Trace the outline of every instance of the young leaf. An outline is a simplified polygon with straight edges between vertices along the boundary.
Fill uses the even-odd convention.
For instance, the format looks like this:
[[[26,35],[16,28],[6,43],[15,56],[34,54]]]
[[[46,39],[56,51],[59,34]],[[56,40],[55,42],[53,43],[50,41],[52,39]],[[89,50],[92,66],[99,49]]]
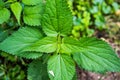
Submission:
[[[41,18],[44,8],[43,9],[43,4],[41,2],[41,5],[39,5],[31,7],[25,6],[24,10],[23,19],[26,24],[33,26],[37,26],[41,25]],[[35,0],[35,2],[36,2],[36,1]]]
[[[71,57],[71,56],[63,54],[56,54],[58,55],[53,55],[48,61],[48,73],[51,80],[72,80],[73,77],[75,73],[75,66],[74,62]]]
[[[23,57],[27,57],[27,54],[29,58],[29,53],[27,52],[22,52],[23,49],[31,45],[35,42],[42,38],[42,35],[37,29],[25,27],[20,29],[16,32],[12,34],[14,35],[12,35],[5,40],[1,43],[0,44],[0,50],[1,50],[14,55],[21,55]],[[31,56],[33,59],[34,53],[33,56]],[[35,55],[36,56],[38,53],[35,54]],[[41,53],[40,54],[41,56]]]
[[[73,39],[73,38],[72,38],[67,37],[63,38],[63,43],[61,45],[61,52],[64,53],[72,53],[81,51],[83,47],[82,44],[80,44],[78,40]]]
[[[27,5],[36,5],[44,1],[42,0],[22,0],[23,3]]]
[[[40,40],[28,47],[23,50],[24,51],[29,51],[42,52],[50,53],[56,51],[57,47],[57,38],[55,37],[46,37]]]
[[[19,25],[20,25],[20,20],[22,9],[22,7],[20,3],[18,2],[14,2],[16,3],[11,4],[11,6],[10,6],[12,11],[14,14],[17,20]]]
[[[29,64],[28,71],[28,77],[27,75],[28,80],[49,80],[49,78],[47,72],[47,65],[42,63],[42,61],[40,60],[34,60],[33,62]]]
[[[10,17],[10,11],[6,8],[2,8],[4,9],[0,9],[0,24],[2,24],[2,23],[7,21]]]
[[[83,47],[81,48],[77,48],[75,49],[80,49],[79,52],[75,52],[73,55],[73,57],[76,62],[80,67],[90,71],[98,72],[103,73],[107,71],[110,71],[115,72],[120,71],[120,60],[111,47],[105,42],[101,40],[99,40],[95,38],[81,38],[79,42],[79,44],[77,43],[79,46],[79,47]],[[72,44],[71,46],[73,46]]]
[[[58,34],[63,35],[65,35],[69,33],[71,29],[72,25],[72,16],[70,11],[67,5],[67,4],[66,0],[47,0],[46,5],[45,13],[44,14],[42,20],[42,24],[44,32],[49,36],[57,36]]]

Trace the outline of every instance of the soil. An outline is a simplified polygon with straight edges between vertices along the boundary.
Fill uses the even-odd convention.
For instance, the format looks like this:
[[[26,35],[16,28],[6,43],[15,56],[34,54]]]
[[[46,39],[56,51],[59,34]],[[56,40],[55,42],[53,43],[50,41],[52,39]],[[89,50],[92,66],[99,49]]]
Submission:
[[[104,75],[96,73],[84,71],[79,69],[77,69],[78,79],[79,80],[120,80],[120,73],[112,73],[114,72],[104,74]]]

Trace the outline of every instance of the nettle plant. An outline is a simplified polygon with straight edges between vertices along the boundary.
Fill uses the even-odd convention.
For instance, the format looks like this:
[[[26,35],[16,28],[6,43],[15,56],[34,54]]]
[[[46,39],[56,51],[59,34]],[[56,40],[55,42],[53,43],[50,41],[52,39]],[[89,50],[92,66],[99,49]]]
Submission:
[[[36,24],[36,21],[40,22],[41,26],[33,27],[32,26],[20,27],[21,28],[6,39],[0,43],[0,50],[11,54],[14,55],[30,59],[35,59],[34,61],[29,64],[28,71],[28,80],[72,80],[75,75],[76,75],[76,71],[75,68],[76,64],[81,68],[86,70],[95,72],[104,73],[108,71],[115,72],[119,72],[120,70],[120,60],[119,58],[111,47],[105,42],[101,40],[94,38],[86,37],[78,39],[75,39],[71,37],[69,37],[70,32],[72,28],[72,16],[67,4],[66,0],[45,0],[47,1],[37,0],[23,0],[23,4],[24,3],[29,4],[31,1],[32,5],[34,3],[41,2],[39,4],[43,5],[44,3],[44,6],[40,7],[34,9],[29,8],[25,9],[28,14],[31,13],[31,18],[30,16],[24,17],[25,21],[29,22],[31,24]],[[44,9],[44,13],[37,15],[32,18],[33,14],[40,10],[39,9],[43,10],[43,7]],[[21,16],[17,12],[16,16]],[[16,11],[19,9],[17,8],[12,11]],[[17,19],[19,24],[21,23],[20,22],[18,18]],[[32,13],[32,10],[36,11]],[[43,29],[41,31],[40,27],[41,28]],[[41,16],[39,19],[39,15]],[[33,18],[37,18],[37,20],[35,19]]]

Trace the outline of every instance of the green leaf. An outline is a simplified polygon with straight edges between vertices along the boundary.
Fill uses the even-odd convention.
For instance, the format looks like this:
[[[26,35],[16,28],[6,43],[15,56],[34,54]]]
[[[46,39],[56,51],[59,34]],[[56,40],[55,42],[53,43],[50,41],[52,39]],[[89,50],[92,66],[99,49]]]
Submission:
[[[7,3],[12,3],[18,1],[16,0],[7,0]]]
[[[68,53],[71,54],[69,53],[80,52],[78,51],[82,50],[83,47],[81,45],[78,40],[72,38],[66,37],[64,38],[63,39],[63,43],[61,45],[61,52],[64,53]]]
[[[28,80],[49,80],[49,78],[47,72],[47,65],[46,64],[42,64],[44,63],[40,60],[34,60],[33,62],[29,64],[28,71],[28,77],[27,75]]]
[[[8,33],[8,31],[0,31],[0,42],[3,41],[6,37],[7,39]]]
[[[76,75],[74,75],[72,80],[77,80],[77,73],[74,74]]]
[[[111,7],[109,6],[105,6],[107,7],[102,7],[102,9],[105,15],[106,14],[110,14],[111,12]]]
[[[96,4],[101,4],[105,1],[103,0],[92,0],[93,4],[98,5]]]
[[[16,3],[11,4],[11,6],[10,6],[12,11],[14,14],[17,20],[19,25],[20,25],[20,20],[22,9],[22,7],[20,3],[18,2],[14,2]]]
[[[0,0],[0,9],[4,7],[5,5],[3,1],[4,0]]]
[[[46,5],[45,13],[44,14],[42,20],[42,24],[44,32],[49,36],[57,36],[58,34],[62,35],[66,35],[67,34],[71,31],[72,25],[72,16],[70,11],[67,5],[67,4],[66,0],[47,0]]]
[[[41,20],[42,14],[44,10],[43,4],[41,2],[41,5],[39,5],[31,7],[25,6],[24,10],[23,19],[26,24],[33,26],[37,26],[41,25]]]
[[[27,5],[36,5],[44,1],[42,0],[22,0],[23,3]]]
[[[113,2],[112,5],[112,6],[115,12],[116,11],[119,9],[119,4],[117,2]]]
[[[79,50],[75,50],[77,51],[73,54],[73,57],[76,62],[80,67],[90,71],[98,72],[103,73],[107,71],[110,71],[115,72],[120,71],[120,60],[116,54],[115,53],[113,49],[105,42],[101,40],[99,40],[95,38],[81,38],[79,42],[78,40],[79,43],[77,43],[71,44],[71,45],[70,49],[72,46],[76,49],[80,49]],[[80,46],[77,46],[78,44]],[[76,45],[76,47],[74,46]],[[77,47],[79,48],[75,48]],[[68,47],[69,49],[69,46]]]
[[[22,52],[16,55],[22,57],[29,59],[36,59],[42,56],[43,54],[44,53],[36,52],[31,52],[33,51],[29,52],[31,51],[25,51],[27,52]]]
[[[0,24],[2,24],[2,23],[7,21],[10,17],[10,11],[6,8],[2,8],[4,9],[0,9]]]
[[[99,30],[105,29],[106,28],[105,23],[106,23],[105,18],[101,15],[97,16],[96,15],[95,23],[94,23]]]
[[[56,54],[58,55],[53,55],[48,61],[48,66],[47,70],[48,68],[48,73],[51,80],[72,80],[73,77],[75,73],[75,66],[74,62],[71,57],[71,56],[63,54]]]
[[[90,9],[91,14],[94,14],[98,12],[99,10],[98,11],[98,6],[92,6]]]
[[[0,44],[0,50],[4,51],[11,54],[20,56],[25,57],[27,58],[27,54],[30,59],[30,57],[30,56],[28,55],[32,55],[31,58],[34,58],[34,56],[35,55],[35,59],[36,57],[36,55],[39,53],[34,54],[31,53],[29,52],[22,52],[23,49],[33,44],[37,41],[42,38],[42,34],[36,29],[32,28],[24,27],[18,30],[18,31],[14,33],[9,37],[1,43]],[[41,54],[40,52],[38,56],[38,57],[42,55]]]
[[[29,51],[42,52],[50,53],[56,51],[57,47],[57,38],[55,37],[46,37],[40,40],[28,47],[23,50],[24,51]]]

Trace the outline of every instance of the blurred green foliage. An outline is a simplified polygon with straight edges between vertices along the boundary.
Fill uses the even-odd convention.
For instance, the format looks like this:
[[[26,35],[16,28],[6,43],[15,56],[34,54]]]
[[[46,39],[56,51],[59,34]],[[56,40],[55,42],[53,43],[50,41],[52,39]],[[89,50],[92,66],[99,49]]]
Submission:
[[[0,52],[0,80],[25,80],[26,78],[26,74],[25,70],[26,70],[27,63],[25,63],[23,59],[12,55],[8,54],[4,52]]]
[[[97,28],[97,30],[104,30],[104,29],[111,30],[106,28],[108,28],[106,24],[105,16],[107,16],[112,14],[114,15],[115,12],[119,9],[119,4],[113,0],[68,0],[68,3],[73,15],[73,30],[71,32],[73,36],[76,38],[84,37],[84,36],[92,36]],[[2,51],[0,52],[0,80],[26,80],[26,72],[23,72],[27,70],[24,70],[26,65],[26,67],[29,61],[25,61],[24,59],[15,56],[13,56]],[[6,21],[3,24],[0,24],[0,42],[2,42],[5,38],[7,38],[12,32],[16,31],[18,29],[19,25],[16,20],[15,17],[13,17],[13,14],[11,15],[12,17],[9,16],[9,13],[7,17],[10,17],[9,19],[8,18],[4,19]],[[4,7],[7,8],[8,10],[10,10],[10,3],[14,2],[14,1],[17,1],[17,0],[0,0],[0,9]],[[24,7],[24,5],[21,3],[22,7]],[[113,31],[115,28],[112,28]],[[112,33],[111,32],[109,32],[112,35]],[[20,2],[21,0],[18,0]],[[1,20],[0,23],[2,23]],[[116,32],[115,30],[114,32]]]
[[[78,37],[91,36],[93,35],[95,30],[98,29],[98,30],[102,30],[107,28],[105,22],[106,24],[105,16],[108,15],[113,14],[114,16],[114,14],[119,8],[119,4],[113,0],[69,0],[68,3],[73,15],[74,26],[72,32],[72,33],[74,36],[75,37],[80,38]]]

